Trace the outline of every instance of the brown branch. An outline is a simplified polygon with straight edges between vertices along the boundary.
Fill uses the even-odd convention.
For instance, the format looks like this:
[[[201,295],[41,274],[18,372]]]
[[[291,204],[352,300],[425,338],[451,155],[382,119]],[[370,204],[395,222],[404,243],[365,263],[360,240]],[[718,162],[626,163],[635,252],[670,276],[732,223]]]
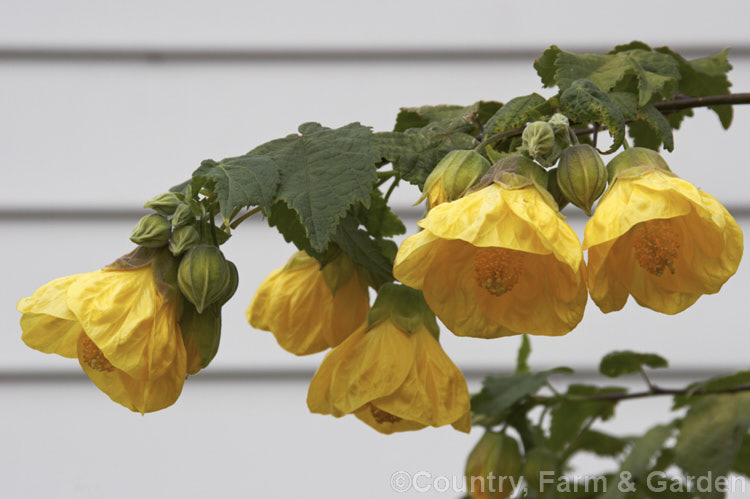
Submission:
[[[554,396],[536,396],[532,399],[540,404],[547,404],[559,400],[563,398],[567,400],[584,402],[589,401],[611,401],[616,402],[626,400],[659,396],[668,396],[681,395],[698,396],[728,394],[750,391],[750,385],[740,385],[722,390],[698,390],[692,391],[688,389],[667,389],[652,385],[652,388],[648,391],[625,393],[612,393],[582,397]]]

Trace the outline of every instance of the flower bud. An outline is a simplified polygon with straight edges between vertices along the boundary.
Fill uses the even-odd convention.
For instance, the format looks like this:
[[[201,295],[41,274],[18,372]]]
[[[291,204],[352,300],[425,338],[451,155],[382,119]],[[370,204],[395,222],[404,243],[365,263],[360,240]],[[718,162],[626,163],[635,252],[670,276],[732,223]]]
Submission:
[[[146,247],[155,248],[165,246],[169,240],[171,232],[171,224],[164,216],[156,214],[152,214],[142,217],[138,223],[134,228],[131,235],[130,240],[136,244]]]
[[[599,154],[592,146],[585,144],[579,144],[566,149],[561,156],[557,171],[557,179],[558,185],[566,199],[590,216],[593,204],[601,195],[606,187],[607,181],[607,170]]]
[[[550,194],[555,201],[558,207],[558,210],[562,210],[569,202],[565,197],[560,189],[557,179],[557,168],[551,168],[548,172],[548,182],[547,189]]]
[[[218,305],[222,306],[231,299],[237,290],[239,281],[238,270],[236,266],[232,261],[226,260],[228,267],[230,276],[228,284],[225,288],[224,293],[218,301]]]
[[[180,319],[180,326],[187,355],[187,371],[191,376],[207,366],[215,356],[219,347],[221,328],[221,317],[220,306],[210,306],[200,314],[191,303],[183,303],[183,310]]]
[[[227,287],[231,285],[231,270],[221,251],[217,247],[212,245],[203,244],[194,247],[187,252],[180,263],[178,271],[178,284],[181,292],[196,308],[198,313],[202,313],[207,306],[217,302],[225,295]]]
[[[429,209],[441,203],[455,200],[461,197],[486,173],[490,166],[489,161],[480,154],[473,150],[455,150],[450,152],[440,161],[427,178],[425,182],[422,195],[415,205],[427,198]]]
[[[543,166],[548,167],[554,164],[560,156],[562,149],[556,139],[554,128],[549,123],[542,121],[537,121],[526,126],[522,135],[522,148],[528,152],[530,156],[540,163]]]
[[[386,283],[379,290],[375,301],[367,316],[368,329],[372,328],[378,323],[386,319],[390,319],[405,332],[412,333],[424,326],[436,339],[439,335],[439,330],[434,313],[430,310],[425,301],[422,292],[400,284]]]
[[[152,209],[161,215],[168,216],[173,214],[180,203],[182,202],[175,193],[164,193],[156,196],[144,204],[144,208]]]
[[[172,220],[172,226],[177,227],[187,225],[191,223],[195,219],[195,215],[193,214],[191,209],[188,204],[183,203],[178,206],[175,211]]]
[[[520,484],[519,479],[521,474],[522,462],[518,445],[515,439],[504,434],[486,431],[468,457],[465,470],[467,490],[474,499],[504,499],[509,497],[514,493],[513,484]]]
[[[630,177],[639,176],[649,171],[657,169],[672,172],[666,162],[657,152],[650,149],[638,147],[633,147],[623,151],[613,158],[607,165],[608,180],[610,184],[619,176],[626,176]]]
[[[535,162],[526,157],[519,154],[514,154],[502,158],[492,166],[487,173],[475,187],[477,189],[484,187],[494,182],[503,183],[509,188],[521,187],[532,182],[541,187],[546,189],[548,182],[547,173],[545,169]]]
[[[181,226],[174,229],[169,240],[169,250],[174,256],[178,256],[200,243],[200,237],[198,232],[193,226]]]

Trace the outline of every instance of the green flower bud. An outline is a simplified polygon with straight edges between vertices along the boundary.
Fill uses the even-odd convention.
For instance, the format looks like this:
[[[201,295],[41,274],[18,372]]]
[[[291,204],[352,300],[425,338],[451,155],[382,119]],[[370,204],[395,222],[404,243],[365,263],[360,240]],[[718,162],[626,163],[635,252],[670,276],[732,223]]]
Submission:
[[[553,128],[549,123],[542,121],[538,121],[527,125],[522,134],[522,149],[528,152],[530,156],[540,163],[543,166],[547,167],[553,165],[559,157],[562,149],[557,142]]]
[[[568,129],[569,127],[569,122],[568,118],[564,115],[560,113],[555,113],[548,121],[549,125],[553,128],[555,135],[569,135]]]
[[[230,300],[237,290],[239,281],[238,270],[236,266],[232,261],[226,260],[229,269],[230,277],[229,282],[224,291],[224,293],[217,303],[219,306],[223,306],[227,302]]]
[[[171,232],[171,224],[164,216],[156,214],[152,214],[142,217],[138,223],[134,228],[131,235],[130,240],[136,244],[146,247],[155,248],[165,246],[169,240]]]
[[[543,473],[548,477],[552,477],[558,470],[558,459],[554,452],[541,447],[534,447],[526,453],[526,460],[523,467],[523,472],[524,478],[529,488],[535,492],[544,492],[541,488],[541,478]],[[553,486],[548,483],[545,486],[545,490],[549,490]]]
[[[178,205],[182,202],[175,193],[164,193],[156,196],[144,204],[144,208],[152,209],[161,215],[168,216],[174,213]]]
[[[174,229],[169,240],[169,250],[174,256],[178,256],[200,243],[200,236],[197,230],[191,226],[182,226]]]
[[[593,204],[602,194],[607,184],[607,170],[596,149],[586,144],[579,144],[566,149],[561,156],[557,171],[557,179],[558,185],[566,199],[590,216]]]
[[[200,314],[191,303],[183,302],[182,314],[179,321],[183,339],[187,354],[187,372],[191,375],[195,374],[203,368],[207,367],[218,351],[220,341],[221,325],[221,317],[220,306],[210,306]]]
[[[666,162],[657,152],[650,149],[637,147],[633,147],[623,151],[612,159],[607,165],[608,180],[611,185],[616,177],[625,176],[639,176],[648,171],[656,169],[672,172]]]
[[[493,182],[497,182],[505,184],[509,188],[525,186],[532,182],[541,187],[546,189],[548,182],[547,172],[540,165],[526,157],[519,154],[516,154],[504,157],[494,164],[487,173],[475,187],[477,189],[488,185]]]
[[[514,493],[513,484],[518,484],[522,469],[522,460],[518,445],[515,439],[504,434],[486,431],[469,455],[467,461],[465,471],[467,490],[474,499],[506,499]]]
[[[441,203],[455,200],[461,197],[486,173],[490,166],[490,162],[475,150],[454,150],[447,154],[432,171],[425,181],[422,195],[415,205],[421,202],[427,197],[429,209]]]
[[[422,325],[437,339],[439,335],[439,330],[434,313],[430,310],[425,301],[422,292],[400,284],[392,283],[386,283],[378,290],[378,294],[372,307],[367,316],[368,330],[384,319],[391,319],[395,324],[408,333],[416,332]]]
[[[557,168],[553,168],[548,171],[548,182],[547,189],[558,206],[558,210],[562,210],[569,202],[565,197],[560,189],[557,179]]]
[[[195,220],[195,216],[192,211],[188,204],[183,203],[178,206],[175,211],[172,220],[172,226],[177,227],[187,225],[191,223]]]
[[[194,304],[199,314],[210,305],[216,303],[225,296],[227,287],[231,285],[231,270],[221,251],[216,246],[205,244],[194,247],[187,252],[180,263],[178,271],[178,281],[179,289],[188,301]]]

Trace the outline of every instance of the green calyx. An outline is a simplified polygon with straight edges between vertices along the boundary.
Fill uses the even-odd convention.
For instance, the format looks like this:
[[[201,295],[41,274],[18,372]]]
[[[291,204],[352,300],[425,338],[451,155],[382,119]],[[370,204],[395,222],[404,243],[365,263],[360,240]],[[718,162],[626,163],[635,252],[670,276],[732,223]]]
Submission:
[[[616,156],[607,164],[606,168],[608,176],[608,182],[612,184],[617,177],[637,177],[656,169],[672,173],[667,163],[657,152],[650,149],[639,147],[633,147],[623,151]]]
[[[432,171],[425,181],[422,196],[415,204],[419,204],[426,198],[436,196],[440,197],[444,196],[445,201],[452,201],[460,198],[485,174],[490,167],[489,161],[475,150],[454,150],[447,154]],[[439,190],[440,194],[434,192]]]
[[[156,248],[164,246],[168,243],[171,233],[171,223],[164,216],[157,214],[150,214],[141,218],[137,225],[133,229],[130,240],[138,245],[152,248]]]
[[[175,228],[170,237],[168,246],[169,250],[174,256],[178,256],[200,243],[200,236],[197,230],[191,226],[183,226]]]
[[[486,431],[468,456],[465,471],[468,486],[477,481],[472,481],[472,477],[482,477],[485,481],[490,477],[510,477],[519,478],[522,472],[522,459],[517,441],[513,438],[504,434],[491,431]],[[497,492],[504,493],[496,497],[510,497],[513,491],[507,485],[505,490]]]
[[[345,254],[341,253],[338,257],[323,267],[320,271],[324,281],[330,290],[334,297],[338,291],[349,283],[354,276],[356,270],[355,265]]]
[[[437,340],[439,336],[439,328],[434,314],[427,305],[421,291],[396,283],[386,283],[379,289],[378,294],[372,307],[368,313],[368,330],[373,328],[376,324],[389,318],[400,328],[410,334],[416,331],[421,327],[425,327]]]
[[[507,188],[511,189],[524,187],[532,183],[544,189],[547,187],[548,180],[546,171],[539,164],[528,158],[519,154],[514,154],[500,159],[493,165],[479,183],[475,186],[474,191],[493,183],[501,183]]]
[[[602,195],[607,184],[607,170],[601,158],[595,148],[585,143],[568,147],[561,156],[556,173],[557,182],[561,192],[566,199],[590,216],[594,202]]]
[[[542,121],[537,121],[526,126],[522,134],[522,150],[527,152],[531,157],[545,167],[549,167],[555,163],[559,157],[562,151],[562,146],[558,143],[554,129],[549,123]]]
[[[172,221],[172,226],[177,227],[185,226],[191,224],[195,220],[195,216],[191,208],[188,204],[183,203],[176,207]]]
[[[221,251],[216,246],[203,244],[188,250],[180,263],[177,277],[179,288],[185,298],[193,304],[200,314],[210,305],[221,301],[227,295],[227,289],[231,287],[232,271]]]
[[[149,209],[151,209],[164,216],[169,216],[175,213],[175,211],[182,202],[178,195],[170,192],[171,193],[164,193],[156,196],[145,203],[143,207]]]
[[[190,302],[183,302],[182,314],[179,321],[183,339],[188,356],[188,364],[189,374],[195,374],[201,369],[207,367],[218,351],[221,332],[221,311],[219,306],[210,306],[200,314]],[[191,357],[197,357],[196,361],[197,365],[191,365]]]

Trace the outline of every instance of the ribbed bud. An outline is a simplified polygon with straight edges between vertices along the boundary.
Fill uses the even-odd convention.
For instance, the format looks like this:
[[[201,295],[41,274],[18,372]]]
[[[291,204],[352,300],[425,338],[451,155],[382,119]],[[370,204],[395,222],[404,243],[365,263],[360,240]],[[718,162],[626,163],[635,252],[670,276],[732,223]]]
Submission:
[[[200,236],[197,230],[191,226],[182,226],[174,229],[169,240],[169,250],[174,256],[178,256],[200,243]]]
[[[486,174],[474,188],[477,189],[484,187],[494,182],[505,184],[508,188],[513,188],[528,185],[530,181],[541,187],[546,189],[548,182],[547,172],[540,165],[526,157],[519,154],[515,154],[502,158],[491,167]]]
[[[439,335],[439,330],[434,313],[430,310],[425,301],[422,292],[400,284],[392,283],[386,283],[379,290],[375,301],[367,316],[368,330],[384,319],[390,319],[405,332],[410,333],[414,332],[421,327],[425,327],[436,339]]]
[[[164,246],[168,243],[171,232],[171,224],[164,216],[157,214],[143,216],[133,230],[130,239],[134,243],[144,247],[155,248]]]
[[[441,203],[455,200],[461,197],[486,173],[490,166],[489,161],[480,154],[473,150],[456,150],[448,153],[437,165],[425,181],[422,195],[415,205],[427,198],[429,209]]]
[[[174,213],[174,217],[172,219],[172,226],[177,227],[188,225],[194,221],[195,217],[189,205],[185,203],[178,205]]]
[[[194,304],[199,314],[210,305],[218,302],[224,297],[227,289],[231,284],[231,270],[220,249],[212,245],[203,244],[188,250],[180,263],[178,271],[178,282],[180,290],[187,300]]]
[[[172,215],[181,201],[175,193],[164,193],[156,196],[144,204],[144,208],[151,209],[162,215],[167,216]]]
[[[526,126],[522,135],[522,149],[528,152],[531,157],[540,163],[543,167],[548,167],[554,164],[560,156],[562,149],[557,141],[553,127],[549,123],[542,121],[537,121]]]
[[[621,176],[639,176],[648,171],[656,169],[672,172],[666,162],[657,152],[650,149],[637,147],[633,147],[623,151],[613,158],[607,165],[608,182],[612,183],[615,178]]]
[[[465,471],[467,490],[474,499],[506,499],[514,493],[513,484],[519,485],[522,468],[522,460],[518,445],[515,439],[504,434],[486,431],[469,455],[467,461]]]
[[[219,348],[221,328],[221,314],[219,305],[210,306],[200,314],[191,303],[183,303],[183,310],[179,321],[183,339],[187,354],[187,372],[191,375],[195,374],[210,363],[215,356]]]
[[[590,216],[592,207],[595,201],[600,197],[607,185],[607,170],[596,149],[586,144],[580,144],[567,148],[561,156],[557,170],[557,179],[558,185],[566,199]]]
[[[238,270],[236,266],[232,261],[226,260],[230,276],[228,284],[225,288],[224,293],[217,302],[219,306],[222,306],[231,299],[237,290],[239,281]]]

